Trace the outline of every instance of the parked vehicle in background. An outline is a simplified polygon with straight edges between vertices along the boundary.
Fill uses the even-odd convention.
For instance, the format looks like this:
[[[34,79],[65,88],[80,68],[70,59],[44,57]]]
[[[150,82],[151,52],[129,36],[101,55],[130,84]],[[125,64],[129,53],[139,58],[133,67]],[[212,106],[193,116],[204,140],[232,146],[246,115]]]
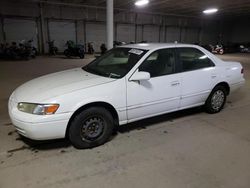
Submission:
[[[38,53],[36,48],[33,45],[33,40],[29,40],[29,41],[22,40],[18,45],[16,42],[12,42],[10,46],[8,43],[4,44],[1,44],[0,54],[0,58],[6,59],[23,60],[28,60],[32,58],[35,58]]]
[[[64,71],[44,76],[28,82],[17,88],[10,97],[8,106],[10,118],[18,133],[26,137],[37,140],[43,140],[67,137],[76,148],[91,148],[103,144],[108,141],[116,126],[136,121],[142,119],[166,113],[198,106],[203,106],[208,113],[217,113],[221,111],[226,101],[227,96],[238,89],[244,84],[243,67],[239,62],[225,62],[203,48],[195,45],[181,44],[132,44],[114,48],[84,67]]]
[[[126,42],[118,41],[113,41],[113,46],[116,47],[124,45],[126,45]]]
[[[88,45],[88,54],[94,54],[94,49],[93,42],[89,42]]]
[[[106,53],[107,49],[106,45],[104,44],[105,43],[101,44],[100,48],[101,52],[102,55]]]
[[[240,45],[239,48],[241,53],[249,53],[250,51],[249,47],[247,47],[244,45]]]
[[[50,41],[48,41],[49,49],[49,54],[52,55],[56,55],[58,53],[58,49],[54,44],[54,40]]]
[[[84,45],[76,44],[72,41],[67,41],[66,45],[67,47],[68,48],[64,51],[64,55],[67,57],[72,57],[76,56],[81,58],[82,59],[83,59],[85,55],[84,53],[85,53],[84,49]]]
[[[211,52],[215,54],[218,54],[223,55],[225,51],[224,50],[223,46],[220,44],[218,44],[214,46],[213,45],[209,45],[211,49]]]

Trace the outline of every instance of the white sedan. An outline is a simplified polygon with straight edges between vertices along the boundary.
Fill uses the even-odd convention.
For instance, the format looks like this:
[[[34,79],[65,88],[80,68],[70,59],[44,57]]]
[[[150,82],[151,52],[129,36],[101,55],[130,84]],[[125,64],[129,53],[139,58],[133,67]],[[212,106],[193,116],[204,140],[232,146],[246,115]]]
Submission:
[[[108,140],[116,126],[161,114],[203,105],[208,113],[217,113],[223,108],[227,95],[241,87],[245,81],[243,77],[243,68],[239,62],[224,62],[203,48],[195,45],[181,44],[132,44],[113,49],[84,67],[68,70],[47,75],[30,81],[17,88],[10,97],[8,107],[11,120],[19,134],[34,140],[44,140],[68,137],[75,148],[90,148],[103,144]]]

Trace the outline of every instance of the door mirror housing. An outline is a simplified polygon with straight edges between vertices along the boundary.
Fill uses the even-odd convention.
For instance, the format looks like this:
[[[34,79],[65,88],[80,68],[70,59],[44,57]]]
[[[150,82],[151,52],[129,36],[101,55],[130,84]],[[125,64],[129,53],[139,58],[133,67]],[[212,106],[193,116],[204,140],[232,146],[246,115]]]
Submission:
[[[142,71],[138,71],[134,73],[130,79],[130,81],[140,81],[149,80],[150,78],[150,73]]]

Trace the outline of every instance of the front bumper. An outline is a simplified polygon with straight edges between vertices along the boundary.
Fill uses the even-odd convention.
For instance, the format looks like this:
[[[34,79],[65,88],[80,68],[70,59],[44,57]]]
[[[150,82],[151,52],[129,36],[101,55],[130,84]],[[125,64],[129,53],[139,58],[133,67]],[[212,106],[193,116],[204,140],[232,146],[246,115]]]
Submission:
[[[17,102],[10,98],[8,107],[9,111],[9,115],[12,122],[19,134],[20,134],[28,138],[35,140],[47,140],[51,139],[64,138],[66,133],[67,126],[72,113],[67,113],[48,115],[38,115],[30,114],[23,112],[19,111],[17,108]]]

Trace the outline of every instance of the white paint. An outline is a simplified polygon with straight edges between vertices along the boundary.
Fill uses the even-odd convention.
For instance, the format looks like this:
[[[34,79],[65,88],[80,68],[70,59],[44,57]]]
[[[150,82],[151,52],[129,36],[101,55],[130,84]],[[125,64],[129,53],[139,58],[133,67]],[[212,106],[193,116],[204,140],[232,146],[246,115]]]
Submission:
[[[12,122],[16,127],[19,133],[29,138],[41,140],[47,139],[62,138],[65,136],[66,128],[70,118],[76,110],[85,105],[95,102],[104,102],[112,105],[117,112],[120,125],[135,121],[140,119],[196,106],[204,104],[207,97],[214,86],[221,82],[225,82],[229,84],[231,92],[243,85],[245,81],[241,72],[242,67],[240,63],[234,62],[224,62],[206,50],[198,46],[182,44],[153,44],[141,45],[136,44],[122,47],[144,49],[148,51],[128,73],[125,77],[118,79],[103,77],[85,72],[80,68],[68,70],[44,76],[30,81],[17,88],[12,94],[9,100],[9,112]],[[148,79],[148,74],[139,74],[141,81],[133,81],[133,75],[138,73],[138,67],[151,53],[158,49],[171,48],[176,48],[179,47],[187,47],[199,49],[213,61],[215,65],[214,67],[156,77]],[[54,103],[61,104],[56,113],[52,115],[35,115],[22,112],[17,109],[18,102],[43,103],[47,104]]]

